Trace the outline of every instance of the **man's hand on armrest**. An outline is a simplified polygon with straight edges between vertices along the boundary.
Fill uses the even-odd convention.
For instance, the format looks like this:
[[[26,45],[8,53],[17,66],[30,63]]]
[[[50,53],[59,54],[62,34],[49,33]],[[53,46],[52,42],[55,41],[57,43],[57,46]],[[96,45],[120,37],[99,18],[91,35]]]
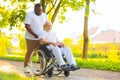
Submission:
[[[54,46],[54,47],[58,46],[58,44],[54,42],[47,41],[46,39],[42,38],[40,40],[40,44],[43,45],[50,45],[50,44]]]
[[[33,38],[38,38],[38,35],[34,33],[32,29],[31,29],[29,24],[25,24],[25,27],[29,33],[30,33],[35,37]]]

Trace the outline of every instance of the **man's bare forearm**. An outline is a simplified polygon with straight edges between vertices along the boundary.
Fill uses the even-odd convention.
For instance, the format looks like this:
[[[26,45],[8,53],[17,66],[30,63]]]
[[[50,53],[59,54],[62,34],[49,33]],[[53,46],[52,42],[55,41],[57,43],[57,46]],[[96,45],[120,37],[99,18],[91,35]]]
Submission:
[[[50,44],[54,46],[58,46],[58,44],[54,42],[46,41],[47,40],[43,38],[41,39],[40,40],[40,44],[45,45],[50,45]]]
[[[38,38],[38,35],[34,33],[32,29],[31,29],[29,24],[25,24],[25,27],[29,33],[30,33],[36,38]]]

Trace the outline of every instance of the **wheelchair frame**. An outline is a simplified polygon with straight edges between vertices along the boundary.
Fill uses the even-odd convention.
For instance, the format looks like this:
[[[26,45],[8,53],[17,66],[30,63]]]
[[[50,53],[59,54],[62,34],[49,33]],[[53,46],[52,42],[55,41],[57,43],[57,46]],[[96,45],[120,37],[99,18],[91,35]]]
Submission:
[[[36,53],[33,53],[33,54],[30,61],[30,65],[29,65],[33,73],[38,76],[41,75],[45,75],[46,74],[50,77],[52,77],[54,75],[58,75],[62,73],[63,71],[59,66],[57,61],[51,50],[49,50],[49,53],[46,53],[45,54],[45,50],[42,49],[45,48],[45,46],[42,46],[43,47],[41,50],[41,45],[40,45],[39,49],[34,52]],[[64,74],[67,78],[69,76],[70,72],[69,70],[64,70]],[[37,53],[38,54],[37,59],[36,61],[32,60],[33,58],[34,60],[34,54]],[[48,56],[47,54],[48,54],[50,55]]]

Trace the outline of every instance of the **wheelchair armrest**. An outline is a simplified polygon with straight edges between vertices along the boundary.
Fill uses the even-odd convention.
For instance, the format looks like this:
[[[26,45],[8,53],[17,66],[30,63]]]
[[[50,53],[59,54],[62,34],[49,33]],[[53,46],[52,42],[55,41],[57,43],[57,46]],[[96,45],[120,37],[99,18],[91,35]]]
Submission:
[[[45,53],[47,57],[51,57],[53,55],[51,53],[53,52],[46,47],[48,45],[40,45],[39,48],[40,49],[45,52]]]

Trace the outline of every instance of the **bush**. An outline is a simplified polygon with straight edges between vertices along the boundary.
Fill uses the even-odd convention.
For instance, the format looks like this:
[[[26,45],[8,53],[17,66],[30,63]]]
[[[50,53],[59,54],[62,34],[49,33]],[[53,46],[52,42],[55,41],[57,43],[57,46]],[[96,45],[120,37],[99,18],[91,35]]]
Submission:
[[[0,36],[0,56],[4,56],[7,55],[8,49],[9,48],[11,47],[10,37],[7,37],[1,33]]]
[[[103,54],[99,53],[100,54],[94,53],[92,53],[88,55],[88,58],[108,58],[107,54]]]
[[[80,58],[82,55],[79,53],[73,53],[74,57]]]
[[[94,53],[93,54],[89,54],[88,57],[91,58],[99,58],[99,55]]]

